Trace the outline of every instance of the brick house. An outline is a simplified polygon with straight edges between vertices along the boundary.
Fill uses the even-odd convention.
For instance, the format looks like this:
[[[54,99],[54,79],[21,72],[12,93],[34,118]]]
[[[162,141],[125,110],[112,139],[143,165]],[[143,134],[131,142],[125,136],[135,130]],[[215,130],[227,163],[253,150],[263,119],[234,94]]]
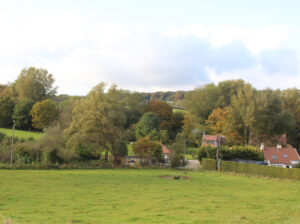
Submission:
[[[225,145],[225,136],[213,135],[205,135],[204,133],[202,141],[202,146],[207,146],[209,145],[213,147],[217,147],[219,143],[222,147],[222,145]]]
[[[288,144],[284,147],[281,146],[281,144],[277,144],[277,147],[265,147],[264,148],[263,143],[261,149],[264,150],[264,156],[265,162],[267,162],[269,166],[272,166],[286,168],[292,168],[292,167],[300,162],[300,157],[296,149],[292,147],[292,146]]]

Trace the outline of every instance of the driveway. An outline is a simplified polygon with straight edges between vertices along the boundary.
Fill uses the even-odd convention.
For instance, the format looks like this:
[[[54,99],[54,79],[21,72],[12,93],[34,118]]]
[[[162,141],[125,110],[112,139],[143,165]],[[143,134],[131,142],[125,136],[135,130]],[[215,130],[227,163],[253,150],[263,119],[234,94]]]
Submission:
[[[200,162],[197,160],[187,160],[187,162],[186,166],[182,167],[183,169],[192,170],[198,170],[201,166],[200,167]]]

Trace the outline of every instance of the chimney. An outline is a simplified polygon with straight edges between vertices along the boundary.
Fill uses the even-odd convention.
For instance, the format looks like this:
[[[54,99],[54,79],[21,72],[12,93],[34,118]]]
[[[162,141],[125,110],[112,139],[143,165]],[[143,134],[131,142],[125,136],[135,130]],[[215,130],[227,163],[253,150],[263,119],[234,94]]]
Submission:
[[[260,148],[260,150],[264,150],[264,145],[262,141]]]
[[[277,147],[278,149],[283,147],[282,146],[281,144],[277,144]]]

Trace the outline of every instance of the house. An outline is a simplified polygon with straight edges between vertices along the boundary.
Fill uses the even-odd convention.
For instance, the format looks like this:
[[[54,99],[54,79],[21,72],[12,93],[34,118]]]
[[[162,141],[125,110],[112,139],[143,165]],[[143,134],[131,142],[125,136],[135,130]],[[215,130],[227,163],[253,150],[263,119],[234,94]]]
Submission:
[[[165,145],[161,144],[162,146],[162,150],[164,161],[164,163],[169,163],[171,152]]]
[[[202,146],[207,146],[209,145],[213,147],[218,147],[218,145],[225,145],[225,136],[213,135],[205,135],[204,133],[202,141]]]
[[[122,164],[130,166],[151,165],[152,163],[152,161],[151,156],[126,156],[121,159]],[[169,165],[169,163],[171,152],[165,145],[161,144],[162,148],[162,152],[165,166],[166,165]]]
[[[150,157],[136,156],[126,156],[121,159],[122,164],[130,166],[137,166],[146,164],[147,165],[151,164],[151,159]]]
[[[300,157],[296,149],[291,146],[292,145],[286,144],[286,147],[282,148],[281,144],[277,144],[277,147],[264,147],[262,143],[261,149],[264,150],[264,154],[265,162],[267,162],[269,166],[272,166],[286,168],[292,168],[294,164],[295,165],[300,162]]]

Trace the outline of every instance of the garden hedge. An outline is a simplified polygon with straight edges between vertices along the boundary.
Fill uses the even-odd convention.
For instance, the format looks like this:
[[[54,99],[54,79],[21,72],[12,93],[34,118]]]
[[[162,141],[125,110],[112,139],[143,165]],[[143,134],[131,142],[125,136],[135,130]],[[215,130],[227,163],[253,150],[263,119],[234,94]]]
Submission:
[[[221,168],[220,168],[222,172],[231,172],[254,176],[260,176],[276,178],[287,179],[300,180],[300,169],[295,169],[283,168],[273,167],[261,165],[242,163],[225,161],[221,161]],[[216,161],[217,160],[203,158],[202,163],[202,169],[207,170],[217,170]]]
[[[213,159],[211,159],[203,158],[202,161],[202,169],[207,170],[216,170],[217,168],[217,161]]]

